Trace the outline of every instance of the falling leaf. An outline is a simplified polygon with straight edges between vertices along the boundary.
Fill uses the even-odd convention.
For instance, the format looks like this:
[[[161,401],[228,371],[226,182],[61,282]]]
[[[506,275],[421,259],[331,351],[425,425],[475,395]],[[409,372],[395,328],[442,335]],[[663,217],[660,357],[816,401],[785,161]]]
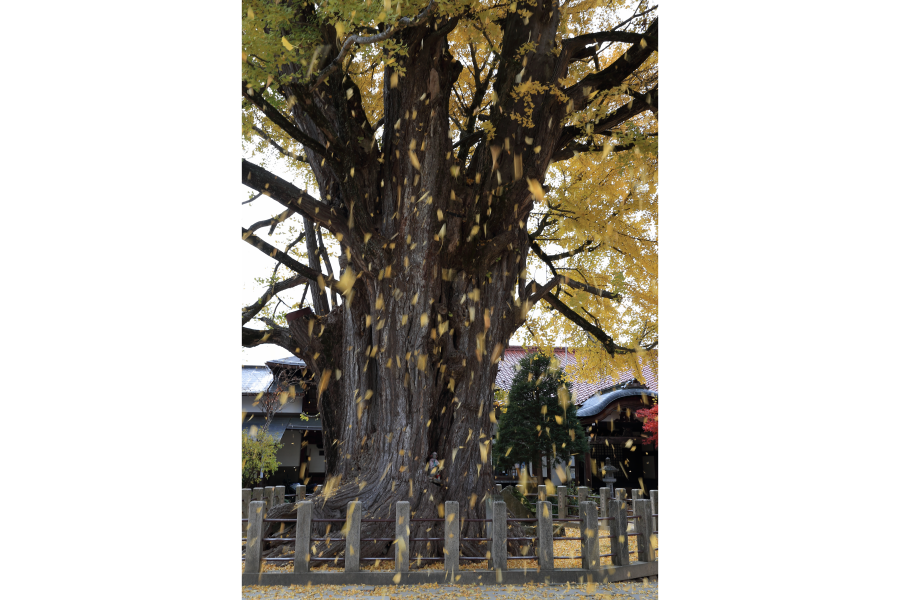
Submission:
[[[530,192],[534,195],[535,199],[539,201],[543,201],[544,197],[544,193],[540,182],[536,180],[531,178],[527,178],[528,187]]]

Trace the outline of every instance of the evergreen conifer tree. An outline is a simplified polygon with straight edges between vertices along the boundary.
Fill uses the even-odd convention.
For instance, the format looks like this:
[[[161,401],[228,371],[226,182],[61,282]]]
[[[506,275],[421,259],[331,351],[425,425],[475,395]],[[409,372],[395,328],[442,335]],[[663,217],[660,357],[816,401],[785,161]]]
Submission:
[[[517,463],[532,462],[539,465],[541,456],[547,456],[551,465],[567,465],[570,456],[585,453],[588,448],[585,433],[576,416],[577,409],[573,403],[569,384],[563,380],[561,371],[551,368],[549,357],[539,353],[533,353],[525,356],[519,363],[519,369],[513,379],[509,394],[507,410],[501,415],[498,425],[498,437],[493,450],[494,466],[506,469]]]

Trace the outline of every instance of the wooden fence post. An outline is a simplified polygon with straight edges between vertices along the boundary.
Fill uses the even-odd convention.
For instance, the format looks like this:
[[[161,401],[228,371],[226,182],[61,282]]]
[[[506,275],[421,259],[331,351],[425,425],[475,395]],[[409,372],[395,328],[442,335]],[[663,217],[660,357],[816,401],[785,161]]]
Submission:
[[[599,498],[597,504],[600,512],[599,518],[606,519],[609,515],[609,488],[604,487],[599,489],[598,494]],[[609,531],[609,521],[604,520],[599,526],[601,531]]]
[[[610,544],[612,556],[612,564],[615,566],[627,566],[629,562],[626,512],[624,503],[615,497],[609,501],[609,515],[612,519],[608,521],[610,529]]]
[[[460,523],[459,504],[455,501],[448,501],[444,503],[444,513],[445,517],[444,526],[444,564],[449,583],[455,583],[455,576],[459,571],[459,547]]]
[[[485,537],[492,540],[493,524],[493,498],[489,494],[485,500],[485,517],[486,521],[485,526]],[[490,559],[488,561],[490,569],[492,563]]]
[[[242,519],[247,519],[249,514],[249,508],[251,496],[251,490],[246,488],[242,489]],[[242,537],[246,537],[247,532],[248,528],[248,524],[244,524],[242,521]]]
[[[536,509],[538,521],[537,525],[538,541],[538,560],[541,571],[549,571],[554,569],[553,549],[553,529],[551,509],[550,503],[546,501],[538,501]]]
[[[262,501],[251,501],[249,509],[249,524],[245,557],[244,573],[249,573],[253,574],[260,573],[262,560],[263,534],[265,503]]]
[[[360,540],[361,524],[362,503],[358,501],[350,501],[347,506],[346,522],[344,527],[345,531],[345,545],[344,572],[359,572],[360,568],[360,556],[361,544]]]
[[[297,519],[295,531],[295,546],[294,573],[309,573],[312,502],[302,501],[297,505]]]
[[[636,538],[637,542],[637,561],[650,562],[654,560],[652,546],[650,542],[651,532],[651,518],[650,501],[646,499],[636,499],[634,502],[634,515],[639,518],[635,519],[635,531],[639,534]]]
[[[658,490],[650,490],[651,512],[657,516],[653,517],[652,524],[653,531],[658,531],[659,527],[658,526]]]
[[[410,513],[410,507],[409,502],[405,501],[396,502],[395,547],[395,571],[399,573],[404,573],[409,572],[409,561]]]
[[[265,511],[268,515],[268,511],[274,506],[274,486],[266,486],[264,489],[264,500],[266,504]]]
[[[579,511],[581,519],[581,540],[582,568],[588,570],[598,570],[600,563],[599,537],[597,507],[595,503],[588,501],[583,501],[579,503]]]
[[[273,506],[279,505],[285,503],[285,486],[275,486],[274,491],[274,502]]]
[[[263,501],[263,488],[259,487],[256,487],[252,489],[251,501]]]
[[[560,518],[568,518],[568,506],[567,495],[568,489],[564,484],[562,484],[556,488],[557,494],[557,516]]]
[[[506,518],[507,514],[506,509],[505,502],[498,500],[493,503],[493,521],[491,549],[491,557],[494,570],[500,572],[507,570],[507,523]],[[500,575],[498,575],[498,581],[500,581]]]

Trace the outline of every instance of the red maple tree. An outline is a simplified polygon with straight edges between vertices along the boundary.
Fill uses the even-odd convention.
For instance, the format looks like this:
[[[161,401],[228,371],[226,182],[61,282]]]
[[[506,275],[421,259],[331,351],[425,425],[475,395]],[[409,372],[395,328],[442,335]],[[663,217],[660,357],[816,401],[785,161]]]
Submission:
[[[654,441],[657,449],[659,444],[658,429],[658,403],[651,408],[638,410],[635,414],[637,418],[643,419],[643,431],[648,434],[650,434],[644,441],[644,443],[649,443],[650,441]]]

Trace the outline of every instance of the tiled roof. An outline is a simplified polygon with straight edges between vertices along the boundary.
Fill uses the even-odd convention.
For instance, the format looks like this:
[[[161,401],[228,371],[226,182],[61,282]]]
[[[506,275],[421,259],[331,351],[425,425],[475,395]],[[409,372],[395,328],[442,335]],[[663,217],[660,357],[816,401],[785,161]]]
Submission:
[[[658,394],[652,391],[637,389],[620,389],[601,395],[597,394],[587,399],[582,406],[577,412],[577,417],[588,417],[597,415],[618,399],[631,396],[639,396],[643,395],[652,398],[658,398]]]
[[[267,361],[266,365],[292,366],[305,367],[306,363],[302,360],[294,356],[290,356],[285,358]]]
[[[242,366],[242,394],[254,394],[262,392],[266,390],[272,382],[273,378],[272,374],[269,368],[265,366]]]
[[[601,389],[629,381],[634,377],[633,373],[627,371],[615,379],[609,376],[590,381],[573,380],[570,375],[571,390],[575,398],[575,404],[579,406]],[[509,392],[515,372],[515,367],[527,353],[526,349],[520,346],[509,346],[506,351],[499,365],[495,386]],[[562,369],[576,364],[576,355],[574,350],[561,347],[556,347],[554,351]],[[648,388],[654,391],[658,391],[658,385],[657,380],[650,367],[645,365],[642,369],[642,374]]]

